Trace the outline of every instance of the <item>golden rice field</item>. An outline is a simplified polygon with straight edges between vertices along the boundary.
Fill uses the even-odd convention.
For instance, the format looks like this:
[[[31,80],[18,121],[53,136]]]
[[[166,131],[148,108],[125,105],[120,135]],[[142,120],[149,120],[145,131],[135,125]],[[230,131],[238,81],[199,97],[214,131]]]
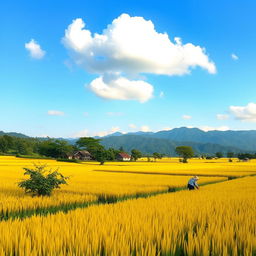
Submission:
[[[182,187],[186,186],[188,177],[184,176],[173,176],[124,173],[116,173],[100,172],[94,171],[95,166],[100,167],[95,163],[86,163],[82,164],[59,162],[52,160],[41,160],[40,163],[45,164],[54,169],[59,168],[64,175],[70,176],[68,187],[63,184],[62,189],[55,191],[51,197],[32,197],[29,195],[25,195],[23,190],[17,187],[17,183],[24,178],[24,172],[23,167],[33,167],[33,162],[38,163],[39,161],[10,157],[0,157],[0,215],[5,216],[12,212],[22,212],[28,210],[35,210],[41,208],[78,203],[83,203],[97,201],[99,196],[107,198],[110,197],[122,197],[137,194],[141,194],[164,191],[168,191],[168,189]],[[224,177],[201,177],[199,184],[219,181],[228,179]],[[137,163],[132,164],[137,166]],[[117,165],[121,163],[114,163]]]
[[[203,187],[198,191],[182,191],[174,193],[161,195],[145,199],[132,200],[110,205],[93,206],[86,209],[77,209],[66,214],[60,213],[44,217],[36,216],[22,220],[5,221],[0,223],[0,255],[125,255],[214,255],[256,255],[256,249],[256,186],[256,177],[248,177]]]
[[[256,255],[256,177],[247,177],[228,180],[228,176],[237,176],[256,175],[256,161],[240,162],[234,161],[230,163],[227,159],[209,160],[190,159],[188,164],[179,163],[177,158],[165,158],[152,163],[144,160],[137,162],[109,162],[102,166],[95,162],[84,162],[80,164],[44,160],[26,159],[0,156],[0,215],[5,216],[4,220],[0,221],[0,255],[14,255],[18,256],[37,255],[71,255],[166,255]],[[70,176],[67,186],[63,185],[60,189],[55,191],[51,197],[32,197],[16,186],[18,182],[25,177],[23,167],[32,167],[34,163],[47,164],[49,168],[57,169],[66,176]],[[196,191],[183,190],[176,192],[157,195],[146,198],[132,198],[137,195],[160,193],[175,188],[185,188],[188,178],[195,174],[199,175],[201,184],[209,184]],[[65,212],[65,205],[97,202],[101,196],[106,197],[126,198],[128,200],[111,204],[96,204],[83,208],[79,208]],[[52,207],[59,207],[59,212],[47,212],[51,214],[40,217],[38,209],[48,209]],[[34,216],[26,215],[28,210],[33,212]],[[11,218],[12,213],[17,213],[16,219]],[[216,184],[209,183],[224,181]]]

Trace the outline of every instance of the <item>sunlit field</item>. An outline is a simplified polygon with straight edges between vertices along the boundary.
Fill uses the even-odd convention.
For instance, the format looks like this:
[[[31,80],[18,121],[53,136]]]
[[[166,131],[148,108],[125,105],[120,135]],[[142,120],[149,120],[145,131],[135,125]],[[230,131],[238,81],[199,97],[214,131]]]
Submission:
[[[232,163],[225,159],[216,159],[210,160],[192,159],[186,164],[180,163],[178,158],[166,158],[151,162],[144,159],[137,162],[108,162],[103,165],[93,162],[72,163],[41,159],[30,159],[0,156],[0,255],[143,255],[256,255],[256,177],[251,176],[256,174],[256,161],[239,162],[234,158]],[[18,182],[25,178],[23,167],[33,167],[33,164],[46,164],[49,169],[57,169],[65,176],[69,176],[68,185],[62,185],[60,189],[55,190],[51,197],[32,197],[17,186]],[[194,175],[199,175],[200,191],[187,191],[186,186],[189,178]]]
[[[256,224],[255,220],[256,196],[256,177],[249,177],[203,187],[200,191],[183,191],[153,197],[146,199],[131,200],[111,205],[92,206],[86,209],[78,209],[65,214],[61,213],[44,217],[37,216],[23,220],[0,222],[0,254],[5,255],[130,255],[247,255],[256,255]]]
[[[54,160],[35,160],[10,157],[0,157],[0,211],[3,217],[10,212],[21,212],[27,210],[35,210],[39,208],[44,208],[54,206],[91,202],[97,201],[99,197],[108,199],[115,197],[120,198],[125,196],[136,195],[165,191],[176,188],[186,187],[188,177],[184,176],[160,175],[147,174],[123,173],[106,172],[94,171],[95,168],[105,170],[105,166],[99,166],[99,164],[94,162],[78,164],[72,163],[58,162]],[[47,164],[48,168],[59,169],[65,175],[70,177],[68,181],[69,185],[63,185],[61,189],[54,191],[52,197],[33,197],[26,195],[22,189],[18,188],[17,183],[21,180],[25,178],[23,174],[24,172],[23,167],[33,167],[33,163],[40,164]],[[115,170],[119,167],[126,166],[134,167],[139,166],[143,171],[148,164],[146,162],[143,167],[138,163],[107,163],[106,166]],[[225,177],[201,177],[199,183],[201,184],[219,181],[228,179]],[[152,166],[147,167],[152,169]]]

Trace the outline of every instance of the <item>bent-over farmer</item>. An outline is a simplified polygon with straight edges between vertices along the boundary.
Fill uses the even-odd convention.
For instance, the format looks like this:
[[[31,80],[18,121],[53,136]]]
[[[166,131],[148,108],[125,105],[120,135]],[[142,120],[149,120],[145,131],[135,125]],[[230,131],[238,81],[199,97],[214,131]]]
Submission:
[[[197,176],[195,176],[189,180],[188,183],[188,189],[190,190],[199,189],[199,187],[197,183],[197,182],[199,179],[199,177]]]

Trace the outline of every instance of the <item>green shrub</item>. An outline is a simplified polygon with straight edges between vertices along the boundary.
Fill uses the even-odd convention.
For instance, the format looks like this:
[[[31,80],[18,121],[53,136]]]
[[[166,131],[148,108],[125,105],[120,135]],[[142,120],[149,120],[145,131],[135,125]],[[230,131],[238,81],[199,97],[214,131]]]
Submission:
[[[53,190],[53,189],[60,188],[61,183],[62,184],[67,184],[66,179],[67,181],[68,177],[65,177],[60,173],[56,170],[54,171],[50,170],[46,170],[46,165],[35,165],[34,169],[30,168],[23,168],[25,171],[24,175],[29,175],[30,177],[29,179],[22,181],[18,183],[18,186],[24,189],[26,193],[31,193],[34,197],[35,195],[40,196],[50,196]]]

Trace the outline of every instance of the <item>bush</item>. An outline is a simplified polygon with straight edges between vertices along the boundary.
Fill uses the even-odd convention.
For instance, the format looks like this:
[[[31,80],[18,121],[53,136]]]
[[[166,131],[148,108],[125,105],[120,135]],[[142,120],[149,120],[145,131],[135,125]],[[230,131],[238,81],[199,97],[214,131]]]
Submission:
[[[60,173],[56,170],[54,171],[50,170],[46,170],[46,165],[35,165],[34,169],[27,168],[23,168],[25,171],[24,175],[28,175],[31,177],[27,180],[25,180],[18,183],[18,186],[24,189],[26,193],[31,193],[34,197],[35,195],[40,196],[50,196],[54,188],[60,188],[61,183],[62,184],[67,184],[66,179],[67,181],[68,177],[65,177]]]

